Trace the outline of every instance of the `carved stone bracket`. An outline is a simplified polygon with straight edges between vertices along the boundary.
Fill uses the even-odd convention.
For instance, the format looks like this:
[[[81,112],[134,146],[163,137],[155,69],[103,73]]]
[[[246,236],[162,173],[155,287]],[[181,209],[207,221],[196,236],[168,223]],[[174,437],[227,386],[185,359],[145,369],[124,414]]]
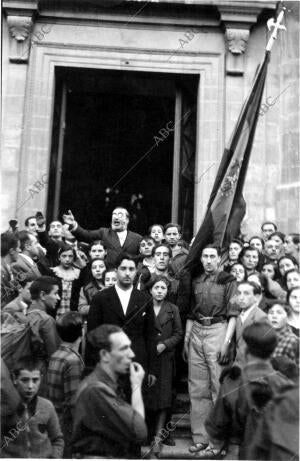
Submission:
[[[227,40],[227,45],[228,49],[231,53],[235,55],[239,55],[245,52],[250,33],[250,31],[245,29],[241,29],[227,28],[225,34],[225,36]]]
[[[274,10],[276,7],[276,2],[272,1],[267,2],[262,0],[260,2],[256,1],[241,1],[237,0],[233,2],[224,1],[220,0],[218,3],[218,8],[220,15],[220,19],[225,31],[225,38],[227,51],[226,56],[226,73],[230,75],[243,75],[244,71],[244,55],[247,50],[247,46],[250,35],[250,28],[256,23],[259,16],[263,10]]]
[[[33,0],[26,1],[18,0],[13,1],[7,0],[3,0],[3,9],[6,13],[8,30],[9,30],[9,58],[11,62],[20,63],[26,63],[28,62],[30,47],[30,38],[33,27],[33,18],[37,11],[37,1]]]

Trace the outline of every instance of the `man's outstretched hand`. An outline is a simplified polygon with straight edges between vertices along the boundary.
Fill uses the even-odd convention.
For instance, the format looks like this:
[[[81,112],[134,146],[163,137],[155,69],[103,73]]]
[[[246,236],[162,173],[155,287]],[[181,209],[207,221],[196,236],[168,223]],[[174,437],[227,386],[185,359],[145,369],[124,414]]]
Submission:
[[[72,228],[75,224],[75,219],[70,209],[69,211],[68,209],[68,213],[64,214],[63,213],[63,217],[64,223],[70,225]]]

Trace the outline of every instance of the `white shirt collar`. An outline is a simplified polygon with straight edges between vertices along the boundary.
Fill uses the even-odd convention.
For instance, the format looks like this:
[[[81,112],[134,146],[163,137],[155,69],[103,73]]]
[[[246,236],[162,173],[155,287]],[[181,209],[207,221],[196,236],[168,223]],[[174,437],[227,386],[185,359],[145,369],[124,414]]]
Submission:
[[[249,308],[245,310],[242,310],[240,314],[240,317],[243,324],[247,318],[252,311],[257,305],[256,302],[254,305]]]
[[[121,247],[122,246],[123,246],[125,242],[127,235],[127,231],[125,228],[125,230],[117,232],[116,233],[119,239]]]
[[[116,291],[123,309],[124,315],[126,315],[127,310],[130,298],[133,289],[133,285],[130,289],[126,290],[125,290],[121,288],[116,284],[115,287]]]

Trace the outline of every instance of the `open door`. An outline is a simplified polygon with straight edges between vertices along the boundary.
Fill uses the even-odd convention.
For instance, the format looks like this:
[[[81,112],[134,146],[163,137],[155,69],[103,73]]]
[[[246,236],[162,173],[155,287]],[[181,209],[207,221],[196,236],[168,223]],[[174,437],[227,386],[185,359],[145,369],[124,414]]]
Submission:
[[[194,77],[187,82],[184,78],[177,80],[176,94],[175,117],[174,156],[173,185],[173,197],[172,220],[181,224],[183,239],[189,242],[193,235],[194,194],[195,174],[196,133],[197,107],[197,101],[198,83]]]

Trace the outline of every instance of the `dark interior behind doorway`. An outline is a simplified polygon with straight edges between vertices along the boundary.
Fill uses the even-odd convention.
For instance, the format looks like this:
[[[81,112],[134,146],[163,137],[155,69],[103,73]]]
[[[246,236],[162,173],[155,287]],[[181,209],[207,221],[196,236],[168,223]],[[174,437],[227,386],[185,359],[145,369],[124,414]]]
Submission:
[[[167,97],[160,94],[143,94],[143,79],[135,81],[136,92],[131,88],[113,83],[106,88],[115,87],[115,91],[99,91],[99,87],[94,91],[88,80],[82,78],[81,85],[75,85],[73,76],[73,85],[69,75],[67,81],[66,118],[59,209],[59,216],[68,209],[72,210],[76,218],[84,227],[93,229],[103,225],[109,225],[112,208],[116,205],[126,206],[131,212],[131,229],[138,232],[145,233],[149,224],[154,222],[165,223],[171,220],[173,160],[173,147],[174,141],[172,132],[161,142],[155,142],[155,136],[161,136],[158,132],[170,122],[169,126],[173,125],[175,97]],[[138,195],[143,197],[133,202]]]

